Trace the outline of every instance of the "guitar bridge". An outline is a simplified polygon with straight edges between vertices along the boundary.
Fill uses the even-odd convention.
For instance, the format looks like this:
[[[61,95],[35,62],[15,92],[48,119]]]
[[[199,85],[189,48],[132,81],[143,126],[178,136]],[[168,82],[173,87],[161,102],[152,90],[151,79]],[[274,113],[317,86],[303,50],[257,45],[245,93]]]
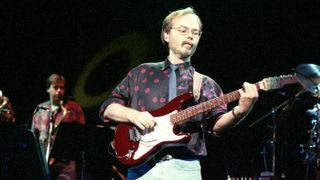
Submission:
[[[126,160],[130,159],[132,156],[134,152],[134,148],[132,146],[128,151],[128,152],[125,156]]]
[[[136,127],[132,127],[134,128],[129,129],[128,134],[129,132],[129,140],[136,142],[141,140],[141,134],[137,128]]]

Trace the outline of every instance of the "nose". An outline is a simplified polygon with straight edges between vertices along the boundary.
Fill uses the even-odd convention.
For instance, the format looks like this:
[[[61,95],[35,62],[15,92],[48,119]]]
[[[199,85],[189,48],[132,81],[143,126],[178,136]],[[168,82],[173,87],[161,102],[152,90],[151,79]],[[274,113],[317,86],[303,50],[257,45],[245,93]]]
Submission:
[[[192,33],[188,33],[187,36],[188,39],[193,39],[193,37]]]
[[[59,94],[64,90],[62,88],[58,88],[56,91],[57,94]]]
[[[189,29],[187,32],[187,38],[191,38],[192,39],[194,35],[193,34],[191,30]]]

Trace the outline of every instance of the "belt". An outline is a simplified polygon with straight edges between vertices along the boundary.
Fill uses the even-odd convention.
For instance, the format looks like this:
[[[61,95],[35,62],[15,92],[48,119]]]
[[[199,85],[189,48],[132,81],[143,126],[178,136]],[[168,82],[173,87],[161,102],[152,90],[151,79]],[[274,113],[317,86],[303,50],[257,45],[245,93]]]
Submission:
[[[156,162],[169,160],[172,159],[187,159],[185,160],[194,159],[199,159],[199,156],[196,155],[190,151],[185,149],[177,149],[179,150],[171,151],[166,151],[162,153],[160,153],[156,155],[151,159]]]
[[[193,154],[192,155],[190,151],[189,153],[168,153],[164,155],[162,153],[161,157],[160,155],[155,155],[146,162],[146,165],[147,163],[149,167],[152,167],[159,162],[167,161],[173,159],[190,160],[194,160],[199,159],[199,156]]]
[[[180,156],[169,154],[167,154],[163,156],[157,161],[165,161],[173,159],[179,159],[188,160],[192,160],[199,159],[199,157],[195,155]]]
[[[167,154],[165,155],[158,160],[160,161],[164,161],[168,160],[173,159],[173,156],[171,154]]]
[[[192,152],[186,148],[185,144],[181,143],[175,143],[173,144],[169,144],[163,145],[163,146],[162,150],[161,150],[152,156],[147,162],[150,166],[152,166],[159,162],[165,161],[173,159],[192,160],[199,159],[199,156],[196,155]]]

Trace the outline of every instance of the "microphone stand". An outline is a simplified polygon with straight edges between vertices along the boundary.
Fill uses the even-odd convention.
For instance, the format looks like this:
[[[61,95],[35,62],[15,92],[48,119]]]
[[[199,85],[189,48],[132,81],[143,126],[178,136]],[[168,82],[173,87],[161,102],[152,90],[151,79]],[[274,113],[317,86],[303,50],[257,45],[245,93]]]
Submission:
[[[263,146],[263,151],[264,171],[259,174],[262,176],[275,176],[276,156],[276,151],[275,153],[276,147],[276,129],[277,127],[276,122],[277,118],[276,117],[276,112],[281,108],[282,108],[284,112],[288,110],[292,104],[292,103],[295,99],[301,92],[298,92],[294,97],[290,98],[277,106],[271,108],[271,111],[268,113],[259,118],[258,120],[253,123],[249,125],[249,127],[253,127],[264,119],[271,115],[272,119],[272,136],[271,140],[267,140],[268,143],[270,143],[272,152],[272,162],[271,171],[268,171],[266,153],[266,149],[264,144]]]
[[[32,127],[32,121],[35,114],[39,112],[39,110],[44,110],[49,112],[50,114],[50,121],[52,121],[52,117],[51,112],[47,107],[41,106],[37,106],[33,113],[32,114],[31,118],[30,116],[26,123],[25,123],[21,125],[27,129],[32,132],[32,133],[35,138],[37,146],[40,159],[43,169],[44,172],[47,180],[51,180],[50,174],[49,163],[48,165],[48,160],[46,157],[45,153],[46,151],[44,147],[44,143],[40,142],[38,138],[36,137]]]
[[[48,112],[50,113],[49,118],[50,116],[50,120],[48,134],[48,138],[46,150],[46,162],[49,163],[49,157],[51,145],[50,146],[51,142],[51,136],[53,128],[53,122],[54,124],[53,119],[54,121],[53,115],[53,111]]]
[[[32,119],[35,114],[39,112],[40,108],[42,110],[48,111],[49,115],[49,119],[50,123],[49,122],[48,137],[47,146],[48,147],[44,148],[44,144],[42,144],[40,145],[44,151],[45,155],[45,159],[46,163],[49,163],[49,156],[50,152],[51,134],[53,129],[54,123],[53,125],[54,121],[53,123],[54,120],[53,115],[54,117],[54,112],[48,108],[46,107],[41,106],[37,106],[35,111],[33,112],[32,116],[28,122],[24,124],[26,125],[24,126],[28,126],[30,120],[32,123]]]
[[[289,104],[290,101],[292,101],[292,99],[289,99],[285,101],[279,105],[271,108],[271,111],[268,113],[259,118],[258,120],[248,126],[251,127],[252,127],[259,123],[266,118],[271,115],[272,115],[272,118],[275,114],[274,113],[284,106]]]
[[[263,149],[264,171],[259,174],[262,176],[274,176],[275,174],[275,158],[276,134],[276,112],[278,109],[288,103],[287,102],[287,101],[276,107],[272,107],[270,112],[266,115],[271,115],[272,119],[272,138],[269,140],[267,140],[267,144],[268,142],[271,146],[272,156],[271,157],[272,162],[271,171],[269,171],[269,169],[267,165],[266,154],[266,149],[265,145],[263,145]]]

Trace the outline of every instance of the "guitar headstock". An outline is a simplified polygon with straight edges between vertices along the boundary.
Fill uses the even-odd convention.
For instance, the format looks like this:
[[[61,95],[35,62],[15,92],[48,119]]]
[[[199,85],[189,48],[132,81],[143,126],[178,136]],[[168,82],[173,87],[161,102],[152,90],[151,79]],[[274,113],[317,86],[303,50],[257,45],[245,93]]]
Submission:
[[[279,75],[281,76],[277,76],[266,78],[265,78],[257,84],[259,89],[267,91],[281,88],[286,85],[291,84],[297,83],[298,81],[297,77],[294,75]]]

